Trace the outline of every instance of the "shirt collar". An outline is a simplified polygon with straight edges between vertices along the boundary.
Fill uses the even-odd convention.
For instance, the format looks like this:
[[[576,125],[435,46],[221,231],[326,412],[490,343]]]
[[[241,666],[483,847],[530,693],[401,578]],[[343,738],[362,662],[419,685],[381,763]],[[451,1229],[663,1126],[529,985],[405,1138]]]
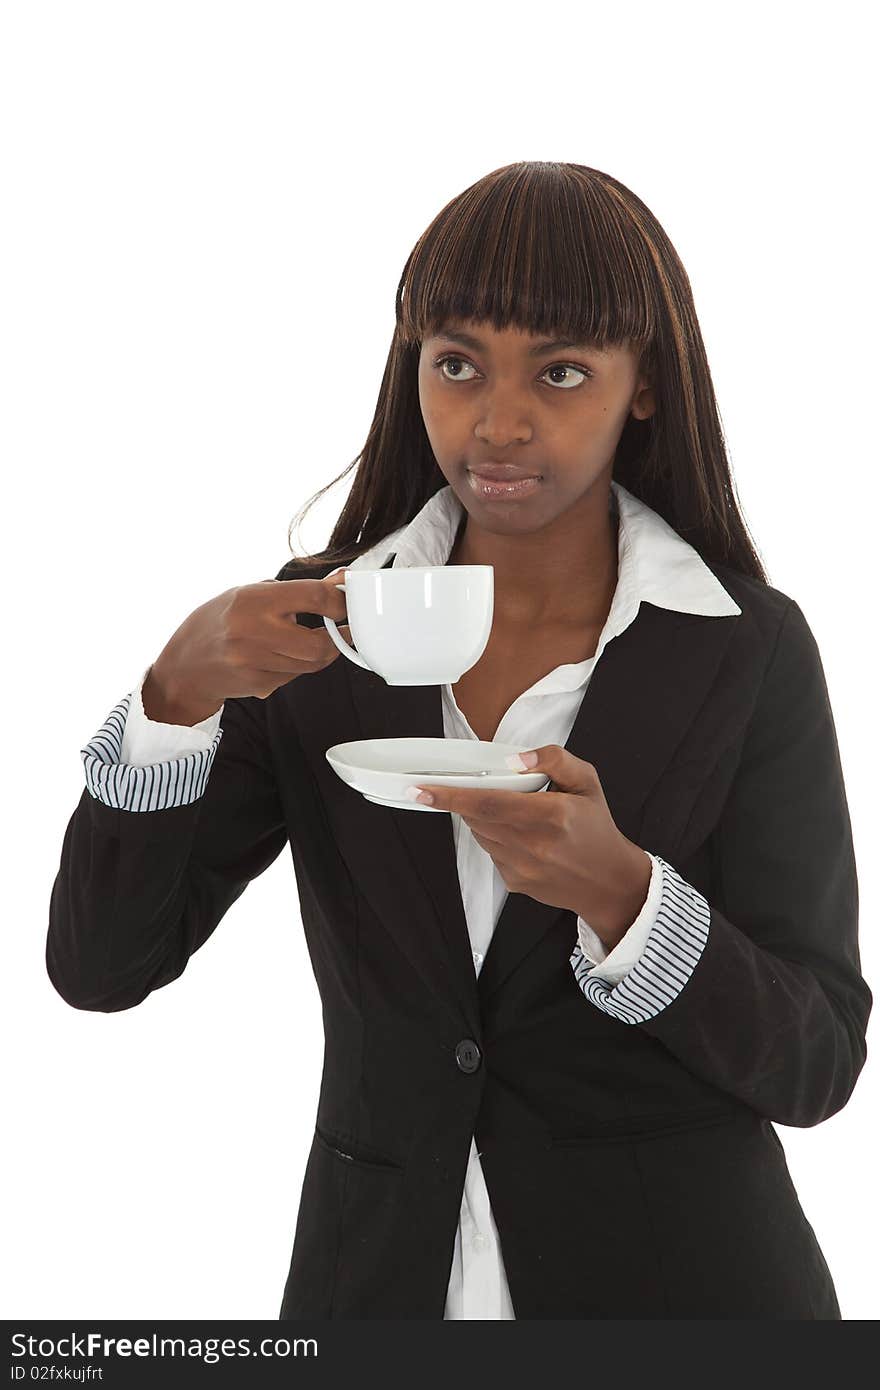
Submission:
[[[529,696],[552,695],[573,691],[585,684],[607,643],[625,630],[636,617],[642,600],[674,611],[710,616],[740,615],[741,609],[696,551],[659,514],[612,479],[609,502],[618,512],[618,581],[607,619],[593,655],[581,662],[561,664],[530,688]],[[438,490],[409,523],[396,530],[344,567],[352,569],[379,569],[394,555],[392,566],[445,566],[465,510],[449,484]]]
[[[739,606],[698,554],[659,514],[613,479],[610,490],[619,515],[618,538],[618,584],[613,607],[629,609],[644,600],[670,610],[709,616],[728,616],[741,614]],[[394,554],[393,566],[443,566],[447,561],[465,509],[449,484],[439,489],[408,524],[393,532],[349,564],[346,568],[379,568]]]

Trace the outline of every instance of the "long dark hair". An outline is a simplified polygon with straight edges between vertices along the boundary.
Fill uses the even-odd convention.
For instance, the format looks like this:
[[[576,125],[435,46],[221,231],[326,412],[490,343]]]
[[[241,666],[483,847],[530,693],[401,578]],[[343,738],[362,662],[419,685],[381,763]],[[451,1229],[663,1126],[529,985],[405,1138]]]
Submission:
[[[655,414],[644,421],[628,416],[617,447],[612,477],[657,512],[703,556],[767,584],[768,578],[739,511],[707,358],[687,274],[665,231],[645,204],[623,184],[599,170],[568,162],[523,161],[499,168],[464,190],[441,210],[416,243],[405,264],[396,294],[396,323],[371,427],[362,452],[338,477],[314,494],[292,520],[291,531],[320,497],[358,465],[353,484],[325,549],[289,563],[345,565],[411,520],[447,480],[436,463],[422,419],[418,395],[418,365],[422,339],[452,317],[490,323],[499,331],[511,325],[536,335],[548,333],[615,347],[628,341],[655,382]]]

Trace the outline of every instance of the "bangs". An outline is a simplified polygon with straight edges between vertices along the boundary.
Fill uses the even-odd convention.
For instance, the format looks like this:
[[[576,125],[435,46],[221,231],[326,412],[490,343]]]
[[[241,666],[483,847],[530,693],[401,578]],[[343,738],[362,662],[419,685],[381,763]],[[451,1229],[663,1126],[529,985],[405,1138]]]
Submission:
[[[617,197],[605,174],[601,181],[583,166],[533,162],[500,169],[459,195],[438,214],[413,249],[398,287],[397,316],[400,334],[407,345],[415,345],[453,321],[466,320],[491,324],[498,332],[510,326],[535,335],[561,335],[602,348],[628,343],[642,350],[655,340],[658,285],[648,241],[640,233],[628,190],[626,200]]]

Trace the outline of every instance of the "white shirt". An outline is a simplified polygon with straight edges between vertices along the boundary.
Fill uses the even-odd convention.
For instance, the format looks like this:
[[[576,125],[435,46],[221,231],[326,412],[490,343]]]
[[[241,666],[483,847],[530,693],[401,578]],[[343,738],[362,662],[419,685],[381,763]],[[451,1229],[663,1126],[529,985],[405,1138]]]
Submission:
[[[503,715],[493,738],[526,749],[567,741],[588,683],[605,646],[633,622],[642,600],[676,611],[719,617],[742,611],[695,551],[653,510],[615,481],[611,483],[610,505],[618,511],[618,580],[611,607],[594,655],[582,662],[561,664],[517,697]],[[220,740],[222,708],[195,726],[175,726],[147,720],[141,700],[145,670],[137,688],[118,705],[82,753],[90,793],[112,805],[140,811],[178,804],[202,794]],[[571,963],[587,999],[627,1022],[638,1021],[633,999],[625,994],[627,973],[641,961],[649,934],[656,951],[672,952],[681,976],[696,964],[709,925],[704,900],[657,856],[646,850],[653,867],[645,905],[611,953],[581,917]],[[499,1239],[476,1145],[472,1138],[445,1306],[445,1319],[515,1319]],[[433,495],[411,522],[392,533],[344,568],[380,568],[394,551],[393,567],[446,564],[464,509],[448,484]],[[460,816],[451,812],[459,880],[476,975],[480,970],[509,891],[498,870]],[[477,739],[447,683],[442,691],[444,737]],[[134,771],[189,757],[186,777],[166,778]],[[687,924],[687,947],[676,941],[675,915]],[[664,878],[677,880],[674,906],[664,895]],[[636,995],[641,1001],[652,982],[646,974]],[[638,1005],[646,1018],[652,1006]]]

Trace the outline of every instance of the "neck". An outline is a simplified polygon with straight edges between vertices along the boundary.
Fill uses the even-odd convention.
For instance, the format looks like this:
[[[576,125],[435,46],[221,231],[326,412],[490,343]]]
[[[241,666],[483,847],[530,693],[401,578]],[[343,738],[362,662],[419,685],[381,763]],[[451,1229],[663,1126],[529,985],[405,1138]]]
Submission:
[[[539,530],[526,535],[499,535],[478,527],[469,515],[463,516],[447,565],[492,565],[494,569],[494,623],[500,625],[551,624],[565,626],[603,625],[611,605],[618,578],[618,520],[609,511],[608,489],[581,499],[581,503]]]

